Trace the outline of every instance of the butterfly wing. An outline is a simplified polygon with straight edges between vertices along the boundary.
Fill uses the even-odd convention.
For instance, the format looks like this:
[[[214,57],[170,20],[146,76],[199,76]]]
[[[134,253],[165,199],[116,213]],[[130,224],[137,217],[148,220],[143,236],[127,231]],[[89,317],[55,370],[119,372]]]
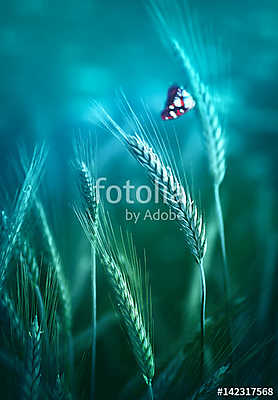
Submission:
[[[176,86],[178,85],[174,85],[169,88],[165,108],[160,115],[163,120],[168,120],[175,119],[181,116],[190,110],[195,107],[195,102],[191,95],[182,87]]]

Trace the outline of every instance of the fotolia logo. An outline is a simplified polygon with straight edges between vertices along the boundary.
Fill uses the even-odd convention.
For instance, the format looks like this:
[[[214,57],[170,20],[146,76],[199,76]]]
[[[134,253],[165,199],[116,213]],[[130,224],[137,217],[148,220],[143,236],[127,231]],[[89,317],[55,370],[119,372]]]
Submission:
[[[111,204],[117,204],[123,201],[130,205],[135,203],[144,204],[152,203],[157,204],[161,201],[165,204],[171,204],[183,202],[185,198],[184,193],[182,188],[178,186],[171,196],[167,189],[167,185],[163,186],[156,180],[151,186],[145,185],[140,185],[137,187],[132,184],[130,180],[127,180],[124,185],[104,185],[107,181],[107,177],[101,177],[96,180],[95,190],[96,188],[96,199],[98,203],[102,199]],[[140,220],[164,221],[173,220],[180,220],[182,217],[182,213],[178,211],[176,212],[172,210],[168,210],[168,212],[158,209],[155,211],[149,209],[139,212],[135,212],[127,208],[125,209],[125,217],[126,221],[130,221],[136,223]],[[177,205],[177,210],[180,208]]]
[[[127,180],[123,186],[115,185],[104,185],[108,178],[104,177],[101,177],[96,180],[95,190],[96,188],[96,198],[98,202],[103,197],[109,204],[117,204],[124,200],[128,204],[133,204],[137,203],[142,204],[147,204],[151,202],[158,204],[161,198],[166,205],[168,196],[167,195],[167,190],[164,191],[160,186],[158,182],[154,182],[154,185],[150,186],[146,185],[140,185],[137,187],[134,185],[132,185],[130,180]]]

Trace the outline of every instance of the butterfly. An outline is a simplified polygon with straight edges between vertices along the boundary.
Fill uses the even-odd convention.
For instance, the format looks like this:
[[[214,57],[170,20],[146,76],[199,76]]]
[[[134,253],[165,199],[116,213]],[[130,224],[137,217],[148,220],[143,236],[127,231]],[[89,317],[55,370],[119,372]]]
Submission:
[[[161,115],[162,120],[168,120],[175,119],[181,116],[192,109],[193,109],[196,103],[190,93],[189,93],[181,86],[173,85],[168,89],[168,93],[165,108],[162,112]]]

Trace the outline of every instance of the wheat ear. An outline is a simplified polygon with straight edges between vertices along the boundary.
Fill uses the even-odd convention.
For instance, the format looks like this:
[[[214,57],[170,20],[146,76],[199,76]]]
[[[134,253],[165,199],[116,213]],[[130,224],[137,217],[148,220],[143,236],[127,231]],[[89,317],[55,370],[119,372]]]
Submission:
[[[230,292],[230,282],[226,252],[225,236],[223,216],[222,207],[220,199],[220,186],[224,178],[226,170],[225,143],[224,132],[211,95],[210,94],[209,89],[201,80],[199,75],[193,67],[189,59],[186,55],[184,51],[175,40],[173,44],[176,51],[179,55],[182,61],[184,66],[188,73],[194,93],[199,109],[203,126],[203,135],[207,150],[209,160],[210,170],[213,178],[214,186],[214,193],[216,209],[221,245],[224,268],[224,274],[225,294],[229,301]]]
[[[130,151],[134,156],[147,171],[153,183],[158,186],[160,192],[163,198],[171,209],[175,214],[185,236],[186,243],[197,263],[201,264],[206,251],[206,240],[205,227],[203,219],[189,193],[187,193],[170,167],[164,165],[160,158],[145,141],[138,137],[134,136],[128,136],[126,140],[127,145]]]
[[[152,381],[154,374],[154,360],[151,342],[151,317],[150,296],[148,283],[143,284],[141,269],[131,239],[126,247],[124,243],[123,236],[121,236],[122,240],[117,241],[110,221],[106,216],[100,205],[100,220],[97,237],[91,234],[91,223],[88,219],[86,213],[76,212],[80,222],[86,235],[93,245],[96,243],[97,250],[110,284],[113,294],[113,301],[129,339],[136,360],[140,371],[146,382],[149,388],[150,398],[152,398]]]
[[[35,199],[35,204],[41,225],[44,238],[48,247],[48,251],[50,255],[51,259],[51,264],[54,270],[57,279],[58,287],[58,295],[61,307],[62,307],[62,318],[64,330],[68,340],[69,355],[70,373],[73,371],[74,357],[71,331],[72,319],[71,296],[70,298],[68,287],[64,276],[62,264],[60,256],[56,247],[55,241],[50,228],[44,208],[37,196]]]
[[[60,256],[56,247],[55,241],[50,228],[44,208],[41,202],[36,197],[35,203],[36,207],[42,227],[44,237],[48,246],[48,250],[50,254],[51,258],[51,264],[55,270],[57,278],[58,283],[59,295],[63,311],[63,317],[64,327],[67,335],[71,330],[71,301],[63,271],[61,260]]]
[[[141,139],[135,136],[128,136],[126,140],[129,149],[134,156],[147,171],[154,184],[157,184],[162,195],[171,209],[176,215],[178,221],[185,236],[185,241],[187,246],[191,252],[199,266],[200,271],[201,291],[201,316],[200,320],[201,326],[201,368],[204,369],[204,347],[205,325],[206,291],[206,282],[203,264],[203,260],[206,250],[207,243],[206,238],[205,227],[202,217],[188,192],[186,193],[184,187],[180,184],[178,179],[170,167],[166,166],[147,144]]]
[[[174,49],[182,61],[183,65],[187,72],[193,89],[193,94],[196,100],[200,114],[203,127],[203,136],[208,155],[210,170],[213,179],[214,195],[219,234],[223,261],[224,273],[224,290],[226,306],[226,311],[230,341],[232,342],[230,308],[230,276],[227,259],[225,233],[222,206],[220,196],[220,186],[225,176],[226,169],[225,140],[224,130],[222,126],[208,86],[203,83],[198,73],[194,68],[184,50],[174,38],[173,43]]]
[[[201,331],[201,370],[203,373],[204,361],[204,347],[205,325],[206,291],[206,283],[203,262],[207,245],[205,226],[202,215],[200,213],[189,192],[185,190],[177,175],[171,167],[165,164],[160,156],[149,146],[147,142],[136,133],[132,135],[127,134],[110,116],[104,109],[100,107],[101,112],[105,116],[101,120],[104,126],[114,135],[122,140],[138,162],[144,167],[153,182],[158,188],[162,197],[169,207],[174,213],[184,235],[186,245],[195,259],[200,271],[201,291],[201,315],[200,319]],[[148,136],[149,132],[145,131],[142,124],[125,98],[128,112],[129,111],[131,120],[142,135]],[[159,142],[157,130],[153,129],[154,135]],[[166,148],[161,147],[166,152]]]
[[[12,254],[14,248],[18,239],[25,216],[31,204],[32,198],[34,196],[39,185],[41,176],[47,153],[44,144],[39,148],[35,148],[32,159],[26,171],[25,179],[17,197],[12,219],[11,217],[7,224],[7,233],[4,238],[3,244],[1,248],[0,259],[0,290],[1,290],[5,282],[7,270]]]
[[[79,196],[81,199],[81,204],[80,206],[87,216],[88,221],[90,221],[91,231],[91,237],[93,242],[95,241],[98,224],[98,206],[96,193],[95,178],[90,170],[94,169],[92,165],[93,161],[93,156],[91,152],[92,147],[90,142],[82,144],[81,139],[75,142],[76,164],[76,168],[78,175],[77,181],[78,181]],[[94,399],[95,395],[95,378],[96,346],[96,315],[97,311],[96,298],[96,254],[95,245],[91,243],[91,279],[92,301],[92,366],[91,389],[91,398]]]
[[[39,284],[40,272],[39,266],[36,259],[34,251],[28,241],[20,238],[21,239],[18,244],[19,259],[20,261],[21,267],[25,267],[28,273],[29,279],[34,289],[38,307],[38,312],[40,319],[40,323],[43,329],[44,333],[45,342],[47,352],[49,349],[49,336],[44,302]]]
[[[154,361],[151,343],[151,310],[146,308],[143,302],[144,300],[148,306],[150,306],[148,281],[145,285],[145,294],[143,286],[142,270],[131,238],[128,238],[129,242],[126,246],[122,234],[120,242],[115,238],[111,222],[102,218],[102,225],[103,229],[98,240],[98,251],[107,273],[112,287],[118,311],[129,338],[132,348],[140,370],[151,392],[151,385],[154,374]]]
[[[224,178],[226,170],[225,141],[224,131],[212,97],[209,90],[208,86],[203,83],[198,73],[193,67],[189,58],[186,54],[184,50],[179,44],[177,40],[173,39],[172,43],[175,51],[179,56],[185,69],[188,73],[193,91],[193,94],[198,106],[203,126],[203,135],[209,160],[210,171],[215,185],[219,186],[222,182]]]
[[[200,75],[194,65],[192,59],[196,60],[197,55],[196,51],[200,50],[200,46],[204,47],[204,43],[198,43],[199,39],[198,34],[194,31],[198,32],[199,26],[193,26],[189,2],[185,0],[183,7],[177,3],[173,5],[171,1],[167,0],[163,0],[160,2],[156,0],[148,0],[150,14],[166,46],[171,48],[181,61],[183,67],[187,73],[200,114],[203,128],[203,137],[208,157],[210,170],[213,180],[215,202],[224,268],[224,288],[227,305],[227,314],[229,314],[230,286],[230,279],[227,260],[224,225],[222,209],[219,191],[226,172],[225,135],[224,128],[216,108],[214,99],[208,86],[203,81]],[[210,59],[207,54],[204,60],[204,52],[199,51],[202,56],[199,65],[205,64],[208,68]],[[205,38],[200,35],[201,39]]]
[[[26,353],[26,362],[24,374],[23,397],[24,400],[35,400],[39,399],[40,393],[41,369],[41,333],[39,325],[37,315],[32,324],[31,330]]]

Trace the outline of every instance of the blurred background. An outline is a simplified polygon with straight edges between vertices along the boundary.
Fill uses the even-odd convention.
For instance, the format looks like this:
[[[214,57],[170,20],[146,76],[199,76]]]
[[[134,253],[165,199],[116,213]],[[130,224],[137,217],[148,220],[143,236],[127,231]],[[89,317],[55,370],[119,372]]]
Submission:
[[[169,86],[175,82],[188,87],[187,78],[178,60],[164,48],[148,14],[143,0],[93,1],[11,0],[0,5],[0,139],[1,186],[14,194],[17,185],[11,178],[12,160],[18,158],[18,147],[32,148],[38,142],[45,140],[50,150],[41,195],[48,212],[62,258],[73,299],[74,309],[74,334],[77,338],[90,324],[89,247],[72,210],[75,192],[72,145],[73,137],[78,130],[85,135],[90,129],[97,138],[96,160],[98,175],[107,177],[108,183],[123,184],[128,178],[137,185],[146,184],[148,180],[143,171],[118,141],[97,124],[93,101],[101,102],[115,119],[121,121],[117,105],[116,90],[123,89],[136,109],[140,110],[142,98],[158,123]],[[223,58],[229,61],[229,75],[219,73],[217,80],[220,94],[228,75],[230,88],[223,109],[227,122],[227,174],[221,189],[227,240],[227,247],[234,297],[247,300],[248,324],[245,313],[239,323],[238,333],[248,325],[252,326],[252,337],[239,336],[246,353],[252,345],[271,338],[271,347],[258,356],[243,380],[251,384],[275,384],[273,373],[258,374],[262,364],[276,362],[278,353],[277,338],[278,323],[275,306],[277,299],[277,223],[278,97],[278,29],[278,4],[276,0],[213,1],[195,0],[193,5],[204,24],[210,26],[216,38],[221,38],[224,45]],[[157,221],[126,224],[133,233],[140,254],[146,249],[153,291],[155,352],[159,370],[175,352],[182,341],[187,342],[199,326],[199,281],[197,268],[183,245],[183,240],[174,223]],[[222,264],[214,212],[213,195],[205,152],[201,143],[199,118],[196,109],[177,121],[169,122],[169,134],[175,131],[180,141],[185,171],[195,194],[207,218],[209,245],[205,265],[208,283],[208,317],[215,314],[221,305],[223,290],[221,279]],[[98,394],[102,399],[114,398],[137,371],[131,352],[117,323],[110,323],[98,340],[97,369]],[[90,346],[87,342],[81,346],[78,363],[80,396],[88,398]],[[106,316],[111,310],[108,287],[99,268],[98,285],[98,319]],[[121,202],[113,211],[115,224],[124,224],[125,202]],[[145,210],[144,206],[135,203],[132,211]],[[155,211],[158,206],[152,203],[151,209]]]

